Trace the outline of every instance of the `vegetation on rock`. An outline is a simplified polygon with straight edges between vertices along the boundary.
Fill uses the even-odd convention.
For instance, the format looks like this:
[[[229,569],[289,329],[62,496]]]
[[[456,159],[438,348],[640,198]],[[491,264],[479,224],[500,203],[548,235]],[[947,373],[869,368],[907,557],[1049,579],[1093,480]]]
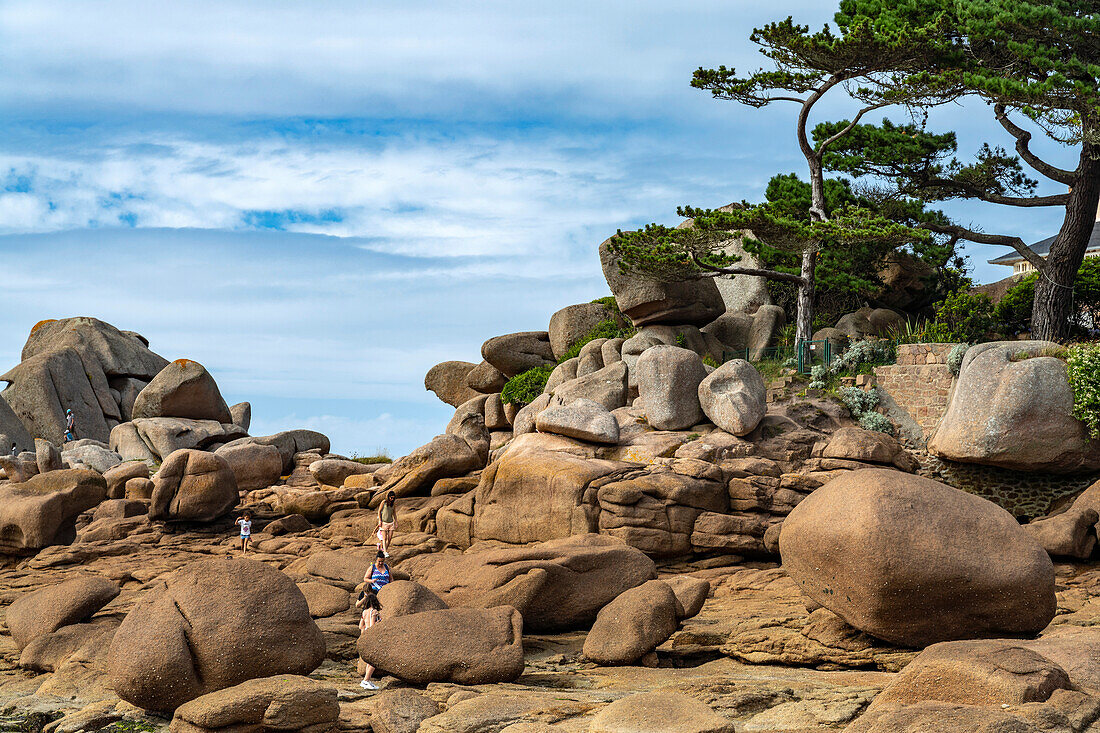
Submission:
[[[547,365],[528,370],[508,380],[501,392],[501,399],[504,404],[525,405],[530,403],[542,393],[555,366]]]
[[[1074,417],[1087,424],[1091,438],[1100,438],[1100,343],[1082,343],[1070,346],[1066,358],[1069,382],[1074,394]]]

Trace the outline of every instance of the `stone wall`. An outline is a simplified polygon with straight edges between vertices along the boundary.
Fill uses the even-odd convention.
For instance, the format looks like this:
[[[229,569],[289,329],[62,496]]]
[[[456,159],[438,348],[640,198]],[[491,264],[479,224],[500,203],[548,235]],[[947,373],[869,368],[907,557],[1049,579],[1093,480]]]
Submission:
[[[944,414],[948,404],[953,377],[947,364],[947,357],[954,343],[938,344],[902,344],[897,347],[897,364],[874,368],[877,386],[890,397],[887,413],[914,442],[924,444]]]

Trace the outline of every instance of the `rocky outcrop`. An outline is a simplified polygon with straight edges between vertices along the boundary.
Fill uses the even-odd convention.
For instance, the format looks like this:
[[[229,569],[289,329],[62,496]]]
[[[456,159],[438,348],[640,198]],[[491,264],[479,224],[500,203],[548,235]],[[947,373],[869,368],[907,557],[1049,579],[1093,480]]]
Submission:
[[[298,731],[313,733],[333,729],[338,721],[340,714],[336,688],[328,684],[299,675],[286,674],[249,680],[237,685],[206,694],[182,705],[176,709],[169,729],[171,733],[195,733],[254,730],[293,733]]]
[[[311,618],[306,600],[296,585],[284,574],[255,560],[199,560],[180,569],[136,604],[121,624],[111,644],[108,663],[111,683],[121,698],[143,709],[169,713],[191,700],[253,679],[283,674],[308,675],[324,658],[325,646],[319,629]]]
[[[70,544],[76,537],[76,518],[83,512],[96,506],[106,498],[106,484],[100,473],[85,469],[64,469],[34,476],[25,482],[0,486],[0,554],[16,555],[31,554],[47,546]]]
[[[779,540],[784,569],[812,601],[831,610],[854,627],[882,639],[905,646],[922,647],[936,642],[1003,634],[1032,634],[1044,629],[1055,614],[1054,570],[1048,555],[1008,512],[988,501],[927,479],[890,470],[858,470],[830,482],[799,503],[784,521]],[[899,542],[898,536],[919,538],[919,542]]]
[[[455,407],[477,396],[478,392],[467,384],[468,376],[478,366],[470,362],[457,361],[446,361],[433,366],[425,376],[424,383],[426,390],[434,392],[440,400]]]
[[[629,392],[628,385],[628,368],[624,362],[616,362],[588,374],[567,380],[553,387],[548,382],[547,387],[553,402],[560,405],[568,404],[580,399],[587,399],[598,403],[610,411],[627,405]]]
[[[169,455],[155,476],[149,515],[151,520],[184,521],[212,521],[225,515],[238,503],[238,490],[234,474],[226,460],[217,454],[193,450],[180,450]]]
[[[623,592],[656,577],[654,562],[642,553],[612,538],[589,534],[515,548],[473,551],[460,555],[443,554],[419,555],[402,563],[402,569],[438,595],[451,607],[490,608],[510,604],[522,614],[525,628],[533,633],[582,627],[591,623],[600,609]]]
[[[903,448],[893,436],[878,431],[874,431],[852,426],[846,426],[835,431],[823,449],[821,457],[879,464],[892,465],[902,471],[915,472],[919,467],[917,460]]]
[[[1100,441],[1090,440],[1086,426],[1073,416],[1073,392],[1068,382],[1066,364],[1060,358],[1042,354],[1057,352],[1058,344],[1040,341],[979,343],[967,350],[947,410],[928,444],[930,453],[950,460],[1027,471],[1046,471],[1054,473],[1073,473],[1100,469]]]
[[[459,684],[487,684],[513,681],[523,673],[524,665],[522,638],[523,620],[518,610],[506,605],[500,605],[490,608],[453,608],[389,617],[365,630],[358,640],[358,650],[362,659],[376,667],[415,684],[427,684],[433,682],[451,682]]]
[[[203,365],[188,359],[178,359],[164,367],[137,396],[132,409],[133,418],[173,417],[197,420],[209,420],[221,423],[232,423],[232,415],[215,381]]]
[[[73,409],[77,436],[107,442],[112,427],[123,421],[125,402],[123,395],[116,387],[123,385],[120,380],[135,379],[149,382],[168,362],[149,350],[146,342],[139,336],[93,318],[79,317],[41,322],[33,328],[23,349],[21,363],[0,377],[11,384],[3,391],[3,397],[28,432],[57,444],[63,443],[65,427],[65,409]],[[27,443],[20,447],[31,448],[28,435]],[[0,421],[0,432],[7,432]],[[19,443],[19,437],[8,436]]]

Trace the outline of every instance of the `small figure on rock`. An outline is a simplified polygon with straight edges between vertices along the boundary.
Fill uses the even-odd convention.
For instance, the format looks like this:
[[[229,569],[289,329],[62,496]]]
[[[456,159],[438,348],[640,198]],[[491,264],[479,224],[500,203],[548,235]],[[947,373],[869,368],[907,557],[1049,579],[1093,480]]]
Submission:
[[[361,634],[380,620],[380,614],[381,606],[374,592],[368,591],[362,591],[356,603],[356,607],[362,611],[359,627]],[[370,679],[376,669],[368,663],[365,666],[365,676],[359,685],[365,689],[377,690],[378,686]]]
[[[10,454],[12,458],[14,458],[18,457],[18,451],[16,443],[13,442],[11,446],[11,450]]]
[[[251,531],[252,519],[250,511],[245,511],[240,518],[236,520],[235,524],[240,526],[240,532],[241,548],[242,552],[247,553],[251,538]]]
[[[390,558],[389,547],[395,528],[395,508],[396,493],[391,490],[379,508],[378,521],[376,532],[378,539],[378,549],[385,558]]]
[[[66,429],[64,435],[64,442],[70,442],[76,440],[75,435],[75,418],[72,409],[66,409]]]
[[[392,581],[391,572],[385,561],[385,557],[382,552],[378,552],[374,564],[370,567],[364,577],[364,582],[369,583],[369,588],[371,592],[376,593],[385,585]]]

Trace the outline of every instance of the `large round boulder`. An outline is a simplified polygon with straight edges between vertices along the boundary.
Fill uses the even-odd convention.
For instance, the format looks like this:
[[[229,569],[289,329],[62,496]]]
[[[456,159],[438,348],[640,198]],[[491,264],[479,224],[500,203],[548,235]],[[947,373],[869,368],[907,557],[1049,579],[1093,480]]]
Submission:
[[[120,594],[119,586],[106,578],[98,576],[84,576],[61,582],[21,596],[7,608],[6,621],[12,638],[18,648],[22,649],[34,639],[51,633],[62,627],[86,620]]]
[[[743,436],[753,431],[764,417],[767,409],[765,383],[757,370],[747,360],[735,359],[724,363],[704,378],[698,386],[698,399],[703,412],[710,421],[726,432],[736,436]]]
[[[712,321],[727,309],[718,288],[712,279],[693,280],[686,282],[668,282],[645,277],[635,272],[624,272],[620,265],[620,260],[610,249],[610,238],[600,245],[599,252],[603,273],[621,312],[637,326],[652,324],[686,325],[703,325]]]
[[[387,618],[365,630],[360,637],[358,647],[361,658],[379,669],[416,684],[427,684],[431,682],[450,682],[460,684],[489,684],[513,681],[523,673],[522,618],[517,610],[509,606],[498,606],[490,609],[460,608],[435,610]]]
[[[379,602],[382,607],[380,614],[383,619],[429,611],[442,610],[448,608],[447,604],[428,588],[410,580],[396,580],[383,586],[377,594]]]
[[[1054,616],[1056,606],[1053,565],[1047,553],[1007,512],[991,502],[925,478],[886,469],[870,469],[851,472],[814,491],[793,509],[783,524],[779,540],[784,569],[810,599],[837,614],[855,628],[902,646],[923,647],[936,642],[1005,634],[1032,634],[1044,629]]]
[[[1041,341],[1014,341],[977,344],[967,350],[946,412],[928,443],[928,450],[941,458],[1025,471],[1044,471],[1054,473],[1074,473],[1098,470],[1100,466],[1100,441],[1090,440],[1086,425],[1073,416],[1074,394],[1068,381],[1066,363],[1052,354],[1061,349],[1057,344]]]
[[[677,629],[679,612],[677,599],[671,587],[663,581],[652,580],[623,593],[600,611],[583,645],[583,654],[586,659],[602,665],[629,665],[640,659],[668,639]]]
[[[307,675],[323,662],[326,647],[320,631],[312,619],[304,595],[288,576],[262,563],[247,559],[212,559],[193,562],[174,572],[160,586],[150,590],[130,611],[115,634],[108,655],[108,673],[113,688],[121,698],[143,709],[166,713],[195,698],[253,679],[283,674]]]
[[[214,453],[226,461],[235,478],[238,490],[246,491],[269,487],[276,483],[282,475],[283,465],[282,457],[275,446],[249,442],[221,446]]]
[[[521,332],[494,337],[484,342],[481,351],[484,359],[507,377],[514,376],[530,369],[554,363],[555,360],[548,332]]]
[[[174,417],[201,420],[212,420],[222,423],[231,423],[232,415],[213,378],[202,364],[188,359],[179,359],[165,366],[137,396],[132,409],[133,418]]]
[[[590,733],[635,733],[643,731],[661,731],[665,733],[734,733],[735,727],[731,721],[718,714],[706,704],[679,692],[664,689],[630,695],[610,703],[594,716],[589,729]]]
[[[217,454],[196,450],[178,450],[168,456],[153,480],[154,484],[149,515],[152,521],[212,521],[226,514],[236,506],[239,497],[235,476],[227,461]]]
[[[645,350],[638,359],[636,368],[638,389],[649,425],[659,430],[682,430],[702,422],[704,415],[699,398],[699,385],[708,374],[699,355],[691,350],[669,345],[658,345]]]
[[[17,555],[32,554],[49,545],[68,545],[76,539],[76,518],[83,512],[96,506],[106,498],[106,483],[100,474],[90,469],[63,469],[30,477],[28,481],[0,486],[0,554]]]

